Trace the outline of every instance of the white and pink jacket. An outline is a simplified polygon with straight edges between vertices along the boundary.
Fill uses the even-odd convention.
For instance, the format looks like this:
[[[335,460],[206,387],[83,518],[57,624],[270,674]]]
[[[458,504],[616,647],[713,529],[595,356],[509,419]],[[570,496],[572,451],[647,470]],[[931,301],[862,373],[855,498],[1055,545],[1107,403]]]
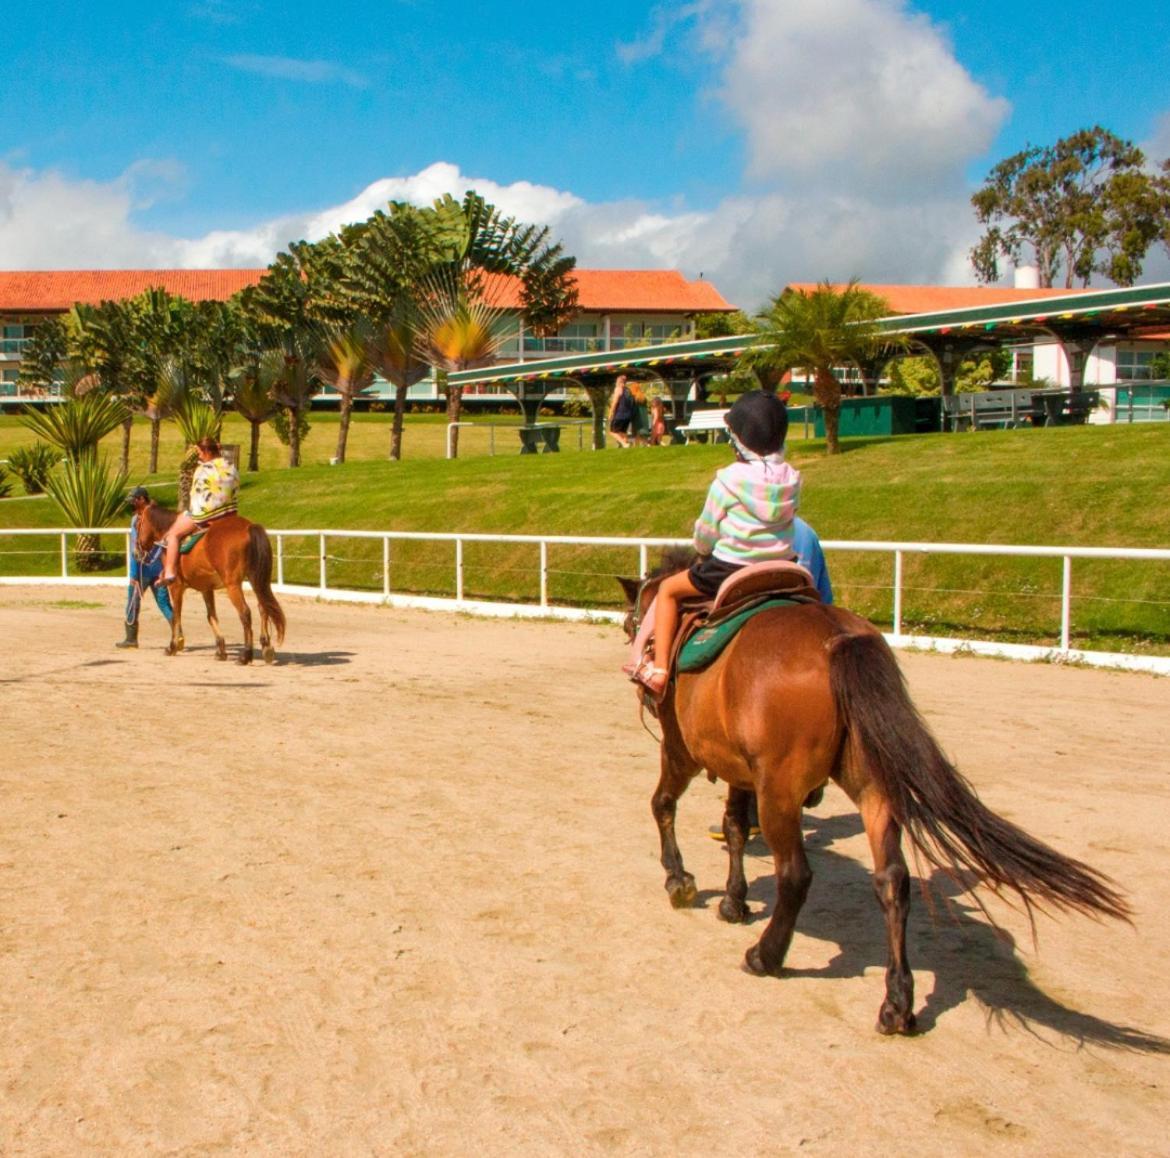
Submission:
[[[704,507],[694,529],[694,546],[697,552],[736,565],[795,558],[793,522],[798,508],[801,484],[801,474],[785,462],[783,452],[766,456],[748,455],[749,461],[738,461],[718,471],[709,489]]]

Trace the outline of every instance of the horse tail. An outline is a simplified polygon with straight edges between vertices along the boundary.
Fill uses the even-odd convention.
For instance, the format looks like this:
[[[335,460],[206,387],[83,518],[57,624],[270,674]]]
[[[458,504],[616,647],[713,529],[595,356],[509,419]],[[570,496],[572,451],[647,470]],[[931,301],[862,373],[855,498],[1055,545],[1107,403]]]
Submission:
[[[286,624],[285,615],[271,588],[272,563],[273,559],[270,541],[264,527],[254,523],[249,526],[246,562],[249,582],[261,608],[275,626],[278,644],[283,642]]]
[[[830,648],[830,681],[836,705],[847,730],[849,756],[857,770],[867,769],[888,802],[893,816],[925,859],[963,884],[971,872],[997,893],[1007,889],[1019,896],[1031,921],[1034,907],[1042,910],[1046,902],[1057,908],[1129,920],[1131,909],[1109,879],[1086,864],[1062,855],[985,807],[969,783],[948,760],[911,700],[902,673],[889,646],[880,635],[860,634],[837,636]]]

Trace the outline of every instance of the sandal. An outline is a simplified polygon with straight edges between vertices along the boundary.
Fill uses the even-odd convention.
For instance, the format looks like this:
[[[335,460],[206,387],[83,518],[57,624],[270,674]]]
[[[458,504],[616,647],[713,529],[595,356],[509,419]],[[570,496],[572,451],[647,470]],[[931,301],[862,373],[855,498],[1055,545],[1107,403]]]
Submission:
[[[164,575],[157,580],[157,585],[164,588],[170,587],[172,585],[177,581],[177,576],[166,576]]]
[[[665,691],[669,680],[669,674],[668,670],[654,665],[652,660],[647,659],[638,670],[634,678],[657,698],[661,698]]]

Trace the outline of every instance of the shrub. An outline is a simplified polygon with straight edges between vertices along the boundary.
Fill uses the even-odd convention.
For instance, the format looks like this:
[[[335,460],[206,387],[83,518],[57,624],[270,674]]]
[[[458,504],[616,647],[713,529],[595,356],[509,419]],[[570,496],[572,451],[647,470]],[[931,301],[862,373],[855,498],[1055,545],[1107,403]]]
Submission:
[[[60,458],[60,452],[44,442],[37,442],[25,447],[19,447],[10,453],[8,461],[9,468],[20,480],[26,494],[32,495],[45,492],[45,480]]]
[[[8,473],[4,467],[0,465],[0,498],[10,497],[12,489],[11,482],[8,477]]]

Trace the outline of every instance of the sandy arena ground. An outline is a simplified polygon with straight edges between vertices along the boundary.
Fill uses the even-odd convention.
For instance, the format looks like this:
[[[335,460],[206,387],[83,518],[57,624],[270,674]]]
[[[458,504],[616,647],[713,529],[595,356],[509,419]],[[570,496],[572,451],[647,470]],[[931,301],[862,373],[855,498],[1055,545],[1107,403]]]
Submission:
[[[884,938],[859,821],[834,787],[805,824],[815,878],[783,979],[755,979],[738,965],[763,923],[731,928],[715,917],[726,857],[705,831],[721,814],[721,789],[699,781],[680,808],[680,844],[701,889],[698,909],[675,913],[667,904],[649,803],[657,753],[616,670],[623,648],[614,627],[503,623],[288,600],[290,635],[275,667],[216,663],[204,623],[188,622],[189,652],[164,658],[162,619],[146,608],[142,651],[119,652],[121,592],[0,588],[2,787],[0,826],[0,1152],[5,1155],[728,1154],[1170,1154],[1169,986],[1170,682],[1147,677],[925,656],[902,658],[920,707],[986,801],[1033,832],[1110,873],[1130,891],[1137,927],[1042,919],[1034,950],[1024,917],[996,904],[1009,937],[998,937],[962,896],[932,919],[916,894],[909,941],[922,1035],[886,1040],[872,1029],[883,990]],[[754,909],[771,904],[771,861],[757,841],[748,864]]]

